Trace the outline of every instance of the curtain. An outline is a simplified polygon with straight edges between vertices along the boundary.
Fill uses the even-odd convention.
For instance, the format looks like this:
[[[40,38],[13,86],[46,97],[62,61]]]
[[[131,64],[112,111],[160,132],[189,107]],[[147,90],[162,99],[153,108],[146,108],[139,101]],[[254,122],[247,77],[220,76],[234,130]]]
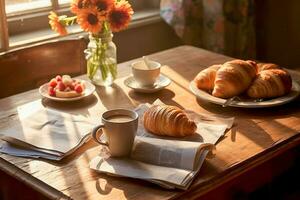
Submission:
[[[167,23],[173,27],[177,35],[182,38],[184,43],[196,46],[216,52],[235,57],[247,59],[254,58],[256,54],[255,23],[254,0],[161,0],[160,11],[162,17]]]

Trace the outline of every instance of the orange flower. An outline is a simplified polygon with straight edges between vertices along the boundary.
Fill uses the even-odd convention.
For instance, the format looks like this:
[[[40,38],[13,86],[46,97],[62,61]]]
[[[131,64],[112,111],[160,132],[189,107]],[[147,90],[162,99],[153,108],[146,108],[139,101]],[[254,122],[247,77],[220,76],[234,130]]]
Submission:
[[[76,15],[78,16],[77,19],[78,24],[80,25],[82,29],[88,32],[95,34],[99,33],[101,31],[104,18],[101,15],[98,11],[97,8],[94,7],[92,8],[81,9],[79,13]]]
[[[120,0],[120,1],[116,3],[116,4],[113,8],[108,14],[108,19],[112,31],[117,32],[127,27],[131,19],[133,12],[133,10],[130,4],[125,0]]]
[[[85,2],[85,0],[73,0],[71,3],[71,12],[75,14],[78,14],[76,13],[80,12],[80,10],[84,8]]]
[[[113,8],[114,4],[114,0],[91,0],[92,4],[97,7],[98,11],[104,14],[104,15],[106,14]]]
[[[58,33],[58,34],[64,36],[62,35],[66,35],[68,34],[66,29],[63,24],[60,23],[59,18],[55,12],[51,11],[48,17],[49,19],[49,23],[52,29],[53,30]]]

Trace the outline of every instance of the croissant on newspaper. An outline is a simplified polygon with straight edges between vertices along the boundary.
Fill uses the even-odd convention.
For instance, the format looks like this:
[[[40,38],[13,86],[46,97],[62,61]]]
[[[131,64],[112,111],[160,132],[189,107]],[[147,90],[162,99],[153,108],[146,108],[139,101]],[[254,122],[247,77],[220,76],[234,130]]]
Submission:
[[[222,66],[219,64],[217,65],[213,65],[199,72],[195,78],[194,79],[195,85],[196,83],[197,88],[207,91],[212,91],[214,87],[214,85],[216,74],[219,69]]]
[[[290,75],[287,71],[280,69],[268,69],[270,70],[265,70],[260,72],[257,77],[254,81],[253,83],[247,91],[247,95],[252,98],[272,98],[282,96],[290,92],[292,87],[292,80]]]
[[[197,128],[196,124],[188,118],[187,114],[182,110],[175,106],[160,105],[156,105],[151,107],[145,112],[143,119],[144,126],[146,130],[156,135],[165,136],[182,137],[194,134]]]
[[[253,61],[236,60],[232,60],[223,64],[218,71],[217,71],[213,90],[212,95],[221,98],[230,98],[240,94],[247,90],[247,89],[250,85],[257,74],[257,66],[255,62]]]
[[[270,63],[259,63],[257,64],[258,68],[259,73],[260,72],[265,70],[274,69],[280,69],[282,68],[277,65],[278,64]]]

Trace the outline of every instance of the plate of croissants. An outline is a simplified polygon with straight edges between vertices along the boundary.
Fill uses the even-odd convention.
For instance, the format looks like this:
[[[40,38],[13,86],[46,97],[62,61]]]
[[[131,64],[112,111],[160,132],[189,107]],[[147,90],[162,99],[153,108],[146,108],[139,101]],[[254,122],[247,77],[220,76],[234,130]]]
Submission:
[[[205,101],[225,106],[242,107],[250,108],[267,107],[281,105],[289,102],[297,98],[300,92],[300,87],[298,83],[292,80],[291,76],[288,71],[275,64],[269,63],[258,63],[248,60],[233,60],[221,64],[213,65],[199,72],[190,84],[191,91],[199,98]]]

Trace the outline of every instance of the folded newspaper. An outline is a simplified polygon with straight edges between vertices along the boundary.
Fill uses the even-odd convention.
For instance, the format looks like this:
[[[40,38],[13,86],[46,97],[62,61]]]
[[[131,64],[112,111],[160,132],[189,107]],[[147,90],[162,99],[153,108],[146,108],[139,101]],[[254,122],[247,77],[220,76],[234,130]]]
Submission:
[[[74,115],[45,108],[39,100],[23,105],[18,108],[16,118],[12,124],[6,127],[1,128],[0,137],[0,152],[16,156],[22,157],[43,158],[51,160],[60,160],[73,152],[77,149],[90,138],[89,136],[92,128],[99,123],[100,116],[94,118],[90,118],[80,115]]]
[[[136,110],[140,117],[138,130],[130,157],[121,159],[109,157],[105,150],[98,156],[91,160],[90,164],[90,168],[103,173],[120,176],[135,178],[149,181],[166,188],[172,189],[177,188],[186,190],[190,185],[199,171],[207,155],[217,142],[224,134],[227,129],[231,128],[234,120],[234,118],[222,118],[213,116],[201,115],[194,112],[186,110],[186,113],[197,123],[197,130],[195,135],[181,138],[160,137],[147,132],[144,128],[142,119],[143,113],[152,105],[146,104],[141,104]],[[162,104],[162,102],[157,101],[153,104]]]

